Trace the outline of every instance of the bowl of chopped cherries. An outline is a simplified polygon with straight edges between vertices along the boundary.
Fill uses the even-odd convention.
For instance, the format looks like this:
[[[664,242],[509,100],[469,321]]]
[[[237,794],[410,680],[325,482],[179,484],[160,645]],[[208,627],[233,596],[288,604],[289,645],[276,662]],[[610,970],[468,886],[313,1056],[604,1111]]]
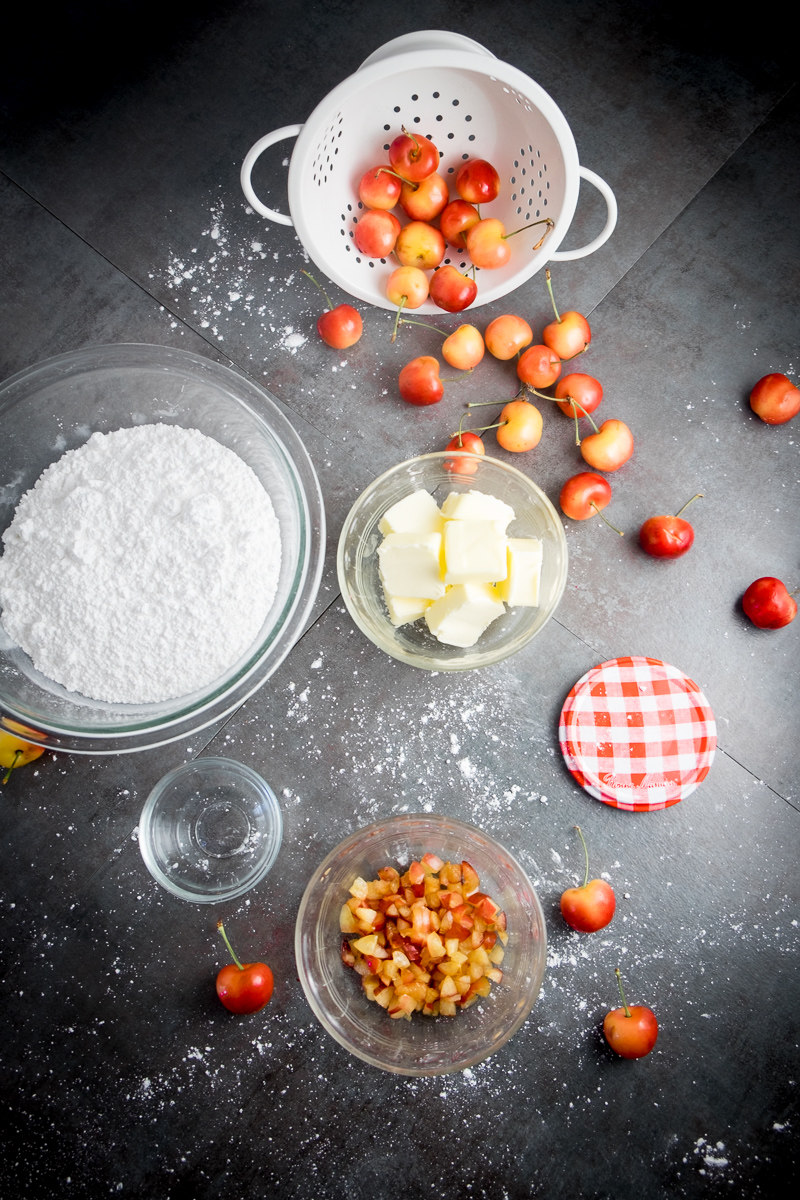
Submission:
[[[462,452],[446,451],[419,456],[401,463],[381,475],[359,496],[345,520],[338,547],[338,574],[343,600],[356,625],[383,651],[410,665],[433,671],[460,671],[491,665],[511,656],[539,634],[558,606],[566,583],[568,555],[563,523],[545,493],[525,473],[500,460]]]
[[[296,925],[295,946],[298,973],[309,1004],[324,1029],[352,1054],[383,1070],[406,1075],[439,1075],[471,1067],[502,1047],[524,1023],[540,992],[546,962],[546,932],[542,909],[528,875],[510,852],[480,829],[450,817],[430,814],[405,814],[361,828],[334,848],[314,873],[302,899]]]

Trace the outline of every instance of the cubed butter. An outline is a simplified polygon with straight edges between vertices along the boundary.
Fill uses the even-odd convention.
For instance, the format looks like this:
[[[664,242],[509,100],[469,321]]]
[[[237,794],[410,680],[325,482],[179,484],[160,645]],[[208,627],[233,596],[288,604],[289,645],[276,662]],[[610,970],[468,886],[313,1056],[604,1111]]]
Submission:
[[[416,490],[391,506],[379,522],[379,531],[385,537],[392,533],[441,533],[443,529],[444,519],[432,495],[424,490]]]
[[[507,540],[503,521],[488,520],[448,520],[445,525],[444,537],[445,583],[449,585],[464,584],[495,583],[506,578],[507,570]]]
[[[431,599],[404,597],[395,597],[384,590],[384,594],[391,622],[396,627],[416,621],[423,616],[432,603]]]
[[[385,592],[393,597],[413,597],[435,600],[444,595],[445,587],[442,576],[442,536],[440,533],[390,533],[378,548],[379,571]]]
[[[514,510],[498,497],[475,490],[462,493],[451,491],[442,505],[442,515],[450,520],[502,521],[504,532],[515,516]]]
[[[538,607],[541,568],[542,564],[542,544],[539,539],[531,538],[508,538],[507,551],[508,570],[506,579],[499,583],[497,589],[503,600],[511,607],[521,606]]]
[[[505,607],[496,589],[485,583],[472,584],[468,583],[452,586],[442,598],[433,603],[425,612],[425,620],[431,632],[441,643],[464,648],[474,645],[488,626],[505,612]]]

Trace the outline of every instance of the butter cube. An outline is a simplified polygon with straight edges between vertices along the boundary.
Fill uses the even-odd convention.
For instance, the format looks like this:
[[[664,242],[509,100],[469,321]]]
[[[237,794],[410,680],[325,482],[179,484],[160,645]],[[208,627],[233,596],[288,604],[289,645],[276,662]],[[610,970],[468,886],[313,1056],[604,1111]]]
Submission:
[[[442,506],[442,515],[450,520],[502,521],[504,532],[515,516],[514,509],[496,497],[473,489],[465,493],[453,492],[449,493]]]
[[[425,614],[425,620],[431,632],[441,643],[464,648],[474,645],[490,623],[505,613],[505,607],[496,589],[485,583],[472,584],[468,583],[452,586],[444,596],[429,607]]]
[[[464,584],[494,583],[507,577],[507,540],[503,521],[488,520],[447,520],[444,533],[445,583],[449,585]]]
[[[384,594],[391,622],[396,627],[416,621],[423,616],[432,603],[430,599],[392,596],[384,590]]]
[[[412,597],[435,600],[444,595],[445,589],[441,568],[442,534],[434,533],[390,533],[378,548],[379,570],[385,593],[394,597]]]
[[[379,522],[379,531],[384,537],[392,533],[442,533],[444,520],[432,495],[424,490],[418,490],[411,493],[390,507]]]
[[[513,538],[508,540],[507,553],[508,571],[506,579],[498,584],[498,592],[506,603],[511,607],[521,606],[539,607],[539,590],[542,561],[542,542],[537,538]]]

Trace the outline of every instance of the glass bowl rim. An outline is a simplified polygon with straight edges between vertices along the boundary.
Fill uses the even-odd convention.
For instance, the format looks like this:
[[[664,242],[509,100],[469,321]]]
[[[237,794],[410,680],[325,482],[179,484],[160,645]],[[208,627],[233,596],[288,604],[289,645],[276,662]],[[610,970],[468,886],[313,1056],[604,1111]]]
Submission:
[[[514,465],[488,455],[475,455],[467,451],[450,451],[444,450],[418,455],[396,464],[374,479],[358,496],[349,510],[342,527],[337,548],[337,576],[342,600],[352,620],[372,644],[399,661],[422,670],[449,672],[480,669],[495,665],[516,653],[538,635],[552,617],[562,598],[566,585],[569,561],[568,548],[563,525],[554,506],[545,492],[535,481]],[[409,651],[400,643],[387,638],[380,642],[375,639],[372,629],[350,602],[345,571],[345,556],[349,537],[356,518],[366,510],[385,481],[418,463],[422,464],[440,462],[454,457],[474,458],[481,464],[487,464],[492,468],[496,467],[533,491],[551,520],[561,552],[561,564],[552,611],[539,628],[484,653],[479,662],[430,658],[430,664],[420,661],[422,656]],[[387,632],[391,627],[387,619]]]
[[[421,1077],[430,1077],[459,1071],[483,1061],[505,1045],[519,1030],[528,1018],[541,993],[547,958],[547,930],[543,907],[529,876],[516,856],[490,834],[478,826],[446,814],[415,812],[394,815],[360,827],[334,846],[314,871],[303,893],[296,918],[294,943],[297,972],[305,997],[313,1014],[328,1034],[347,1051],[370,1065],[393,1074]],[[503,1035],[482,1051],[441,1067],[429,1067],[389,1064],[348,1041],[329,1020],[310,983],[303,952],[304,921],[314,893],[323,883],[325,875],[345,849],[348,853],[357,849],[362,840],[373,831],[390,828],[402,830],[403,825],[423,821],[440,828],[449,827],[467,837],[478,835],[507,856],[515,872],[519,873],[528,885],[533,901],[533,908],[541,934],[540,954],[542,974],[535,989],[531,987],[524,1005]]]
[[[7,406],[35,397],[37,378],[48,388],[59,379],[116,369],[172,370],[208,382],[265,430],[285,466],[287,481],[294,495],[300,517],[300,552],[295,573],[295,589],[268,633],[223,686],[217,681],[183,705],[177,697],[174,710],[159,720],[145,716],[118,721],[114,726],[93,727],[51,719],[5,696],[0,701],[0,726],[16,721],[32,733],[27,739],[50,750],[81,754],[116,754],[151,749],[192,735],[228,715],[254,693],[279,667],[298,637],[316,599],[324,566],[325,510],[318,476],[304,443],[272,395],[257,382],[234,367],[183,348],[142,342],[98,343],[50,356],[19,370],[0,383],[0,421]],[[40,740],[35,735],[36,727],[44,734]]]
[[[239,898],[263,880],[275,864],[283,841],[283,816],[277,796],[268,782],[250,766],[237,760],[218,755],[214,756],[202,756],[179,765],[160,778],[150,791],[140,814],[138,842],[143,861],[154,880],[179,899],[200,904],[215,904]],[[264,798],[269,814],[272,845],[267,855],[252,874],[239,884],[222,893],[207,895],[186,890],[163,872],[156,861],[150,842],[141,832],[150,829],[157,804],[172,785],[183,776],[202,769],[207,766],[212,766],[237,776],[244,776]]]

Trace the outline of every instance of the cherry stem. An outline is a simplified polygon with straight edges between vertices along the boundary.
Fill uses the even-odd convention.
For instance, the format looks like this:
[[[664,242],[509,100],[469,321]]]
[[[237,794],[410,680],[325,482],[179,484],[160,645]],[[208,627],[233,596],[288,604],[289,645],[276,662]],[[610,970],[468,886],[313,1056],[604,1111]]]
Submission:
[[[503,240],[507,239],[536,225],[545,223],[548,226],[543,237],[533,249],[538,249],[547,234],[554,225],[554,221],[550,217],[540,219],[507,234],[500,235]]]
[[[322,293],[328,305],[329,310],[333,311],[333,305],[327,293],[320,283],[308,272],[303,269],[301,273],[310,279]]]
[[[458,382],[464,379],[464,377],[469,375],[473,372],[474,368],[470,368],[463,371],[461,375],[457,377],[440,377],[441,382]]]
[[[13,760],[4,775],[2,781],[3,784],[8,783],[12,772],[16,767],[19,759],[23,754],[23,749],[16,749]]]
[[[479,427],[476,429],[471,429],[463,432],[482,433],[492,429],[501,427],[509,423],[507,420],[505,421],[500,421],[484,427]]]
[[[584,887],[588,884],[589,866],[588,850],[583,833],[579,825],[575,825],[574,828],[578,833],[583,846],[585,858],[585,875],[582,887]]]
[[[416,138],[414,134],[403,125],[401,125],[401,131],[414,142],[415,150],[411,153],[411,157],[415,159],[419,157],[420,151],[419,141]]]
[[[398,308],[392,333],[390,340],[393,344],[396,340],[402,310],[407,300],[407,295],[402,295]]]
[[[240,970],[244,970],[243,966],[232,947],[224,928],[222,920],[218,920],[217,927],[220,932],[229,951],[236,965]]]
[[[676,518],[681,516],[682,513],[696,500],[700,498],[704,498],[704,494],[699,493],[694,496],[675,514]]]
[[[433,325],[428,323],[406,318],[401,318],[398,324],[410,324],[434,330],[440,333],[445,339],[450,335],[446,332]]]
[[[388,167],[380,166],[375,172],[373,177],[376,179],[380,173],[387,173],[395,177],[403,183],[408,185],[415,191],[420,187],[419,183],[415,183],[411,181],[406,180],[395,171]]]
[[[524,384],[528,391],[540,398],[544,399],[557,403],[568,401],[573,405],[573,410],[579,409],[582,415],[589,420],[595,432],[598,434],[599,430],[591,415],[573,397],[569,395],[560,399],[556,397],[548,396],[532,387],[530,384]],[[579,446],[580,442],[577,436],[577,427],[576,429],[576,441]],[[576,417],[576,427],[577,425],[577,415]]]
[[[608,525],[612,530],[621,536],[624,536],[624,532],[615,527],[607,518],[605,518],[602,512],[594,501],[589,502],[591,508],[593,508],[602,521]]]
[[[551,275],[550,269],[546,268],[545,274],[547,286],[555,316],[558,323],[562,323],[562,320],[558,311],[554,297],[552,286]]]
[[[631,1013],[627,1004],[621,980],[621,972],[618,966],[615,971],[623,1006],[626,1017],[631,1018]]]

